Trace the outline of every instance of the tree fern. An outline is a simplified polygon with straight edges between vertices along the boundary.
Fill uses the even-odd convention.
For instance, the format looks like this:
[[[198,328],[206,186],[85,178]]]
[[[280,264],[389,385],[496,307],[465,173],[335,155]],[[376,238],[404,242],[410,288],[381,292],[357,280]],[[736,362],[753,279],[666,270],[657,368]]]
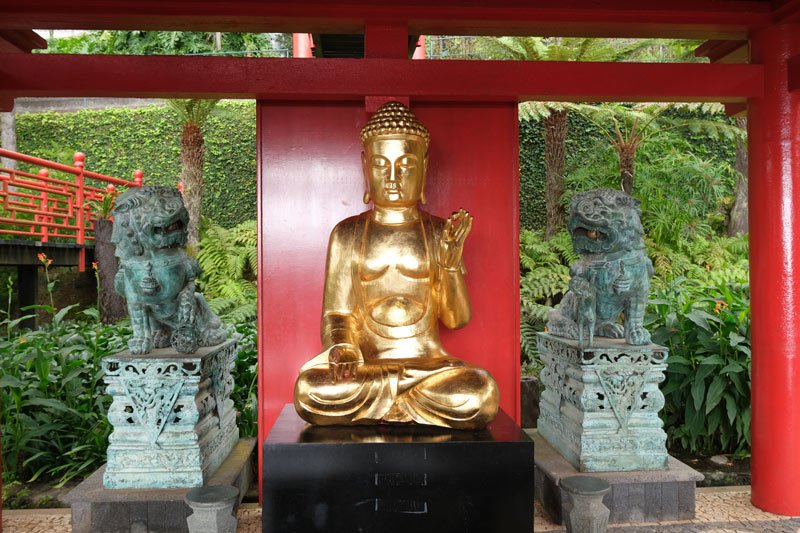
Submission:
[[[255,319],[257,311],[256,305],[257,291],[255,282],[257,274],[257,225],[255,221],[247,221],[233,228],[228,229],[205,220],[203,225],[197,258],[203,272],[198,282],[200,287],[209,300],[209,306],[226,321],[236,323]]]

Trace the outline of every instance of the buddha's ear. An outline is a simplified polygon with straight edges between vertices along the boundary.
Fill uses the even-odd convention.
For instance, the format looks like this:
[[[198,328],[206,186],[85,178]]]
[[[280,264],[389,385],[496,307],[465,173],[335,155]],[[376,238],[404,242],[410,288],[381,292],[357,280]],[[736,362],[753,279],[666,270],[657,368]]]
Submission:
[[[368,172],[367,164],[366,155],[364,151],[361,152],[362,168],[363,172],[364,182],[365,191],[363,197],[363,204],[369,204],[371,200],[370,193],[370,182]]]
[[[422,185],[421,190],[420,201],[423,205],[427,203],[426,192],[425,193],[426,187],[427,175],[428,155],[427,150],[423,159],[422,170]]]

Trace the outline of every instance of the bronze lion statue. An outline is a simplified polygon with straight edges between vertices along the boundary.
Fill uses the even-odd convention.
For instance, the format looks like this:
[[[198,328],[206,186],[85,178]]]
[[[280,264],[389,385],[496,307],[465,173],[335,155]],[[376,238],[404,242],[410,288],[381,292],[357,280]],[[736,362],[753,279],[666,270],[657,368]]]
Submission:
[[[179,191],[167,187],[147,186],[129,189],[118,197],[113,211],[114,223],[111,240],[116,246],[116,255],[121,263],[115,279],[115,290],[126,299],[134,335],[127,345],[134,355],[149,353],[153,348],[171,347],[180,353],[193,353],[201,346],[211,346],[223,342],[228,336],[219,318],[215,315],[204,298],[195,288],[195,280],[201,273],[199,263],[185,253],[189,216]]]
[[[646,254],[638,201],[621,190],[599,189],[576,194],[570,203],[568,227],[574,250],[582,258],[569,269],[573,280],[559,307],[551,311],[547,325],[548,332],[554,335],[578,340],[582,344],[586,337],[592,346],[594,336],[625,339],[630,345],[645,345],[650,343],[650,333],[642,326],[649,290],[649,278],[655,273],[652,264]],[[622,325],[617,321],[622,313],[625,317]]]

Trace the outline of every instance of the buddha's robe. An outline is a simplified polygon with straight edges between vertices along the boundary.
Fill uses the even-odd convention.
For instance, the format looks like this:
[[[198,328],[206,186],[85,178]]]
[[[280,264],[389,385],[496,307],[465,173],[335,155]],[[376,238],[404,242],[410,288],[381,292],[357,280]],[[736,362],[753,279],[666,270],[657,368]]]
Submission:
[[[456,428],[481,428],[492,420],[498,408],[498,388],[489,373],[449,355],[441,346],[438,333],[439,318],[449,327],[461,327],[470,316],[453,317],[453,313],[440,308],[440,275],[435,256],[444,221],[421,211],[418,220],[402,225],[385,225],[372,220],[371,210],[343,221],[334,228],[329,243],[322,322],[322,342],[327,349],[303,366],[295,388],[295,407],[300,416],[310,423],[323,425],[336,424],[416,423]],[[362,358],[351,378],[333,380],[327,355],[333,347],[341,344],[359,346]],[[459,297],[467,299],[462,267],[444,274],[456,277],[463,290]]]

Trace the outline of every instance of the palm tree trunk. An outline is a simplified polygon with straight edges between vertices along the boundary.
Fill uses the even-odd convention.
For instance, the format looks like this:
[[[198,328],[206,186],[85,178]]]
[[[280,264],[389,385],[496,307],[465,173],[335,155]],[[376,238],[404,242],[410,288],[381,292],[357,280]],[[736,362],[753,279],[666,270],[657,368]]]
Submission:
[[[738,175],[735,185],[735,198],[733,206],[731,210],[728,228],[728,235],[733,236],[749,232],[748,219],[748,153],[747,140],[737,137],[736,146],[736,154],[735,165]],[[737,126],[745,130],[747,129],[747,117],[737,117]]]
[[[620,178],[622,190],[628,194],[632,194],[634,184],[635,170],[635,165],[636,145],[632,143],[617,146],[620,166]]]
[[[1,132],[0,142],[0,146],[5,149],[13,151],[17,151],[16,144],[15,117],[15,112],[13,111],[0,113],[0,128]],[[0,166],[11,169],[16,169],[16,160],[3,158],[0,161]]]
[[[199,229],[202,204],[203,169],[204,157],[204,139],[200,127],[194,122],[188,121],[184,124],[181,136],[181,161],[182,167],[181,180],[183,184],[183,197],[190,219],[188,229],[188,245],[195,248],[199,241]]]
[[[564,175],[566,159],[566,138],[568,126],[568,116],[566,110],[553,110],[549,116],[544,120],[545,153],[544,157],[546,180],[545,194],[546,206],[546,231],[545,238],[549,239],[553,236],[564,226],[565,214],[561,201],[564,190]]]
[[[94,254],[97,265],[100,284],[99,310],[101,319],[104,323],[114,323],[127,316],[127,308],[124,299],[114,290],[114,282],[120,264],[115,254],[115,246],[111,242],[111,235],[113,228],[113,221],[103,218],[96,218],[94,222],[95,234],[95,247]]]

